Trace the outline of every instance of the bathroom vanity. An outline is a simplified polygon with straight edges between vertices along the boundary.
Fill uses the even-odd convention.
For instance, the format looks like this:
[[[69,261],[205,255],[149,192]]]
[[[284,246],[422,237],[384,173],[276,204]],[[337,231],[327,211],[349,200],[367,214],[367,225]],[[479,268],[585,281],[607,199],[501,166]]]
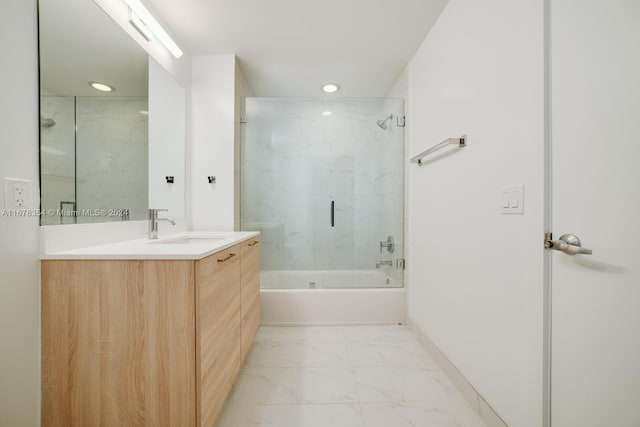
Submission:
[[[42,426],[213,426],[220,412],[251,346],[260,322],[259,233],[183,233],[162,238],[156,241],[142,240],[46,254],[42,258]]]

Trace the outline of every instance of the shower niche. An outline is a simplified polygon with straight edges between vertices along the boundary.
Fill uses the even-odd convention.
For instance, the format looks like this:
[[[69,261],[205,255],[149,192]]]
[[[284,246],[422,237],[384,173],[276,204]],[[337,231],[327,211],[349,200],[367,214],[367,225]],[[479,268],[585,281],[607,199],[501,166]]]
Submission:
[[[403,100],[396,99],[308,99],[246,98],[246,123],[242,124],[240,163],[240,218],[242,230],[262,232],[263,242],[261,263],[263,287],[288,288],[321,288],[400,287],[403,283],[403,270],[396,261],[403,258],[404,210],[404,129],[396,119],[404,116]],[[393,254],[380,250],[380,242],[390,235],[395,236],[397,249]]]

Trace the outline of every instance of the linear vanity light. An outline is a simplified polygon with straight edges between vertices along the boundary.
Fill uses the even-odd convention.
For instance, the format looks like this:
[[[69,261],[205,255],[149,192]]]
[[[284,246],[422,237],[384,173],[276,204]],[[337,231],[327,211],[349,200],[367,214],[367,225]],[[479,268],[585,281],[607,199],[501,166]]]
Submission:
[[[183,54],[183,52],[164,29],[140,1],[141,0],[124,0],[131,10],[139,19],[164,46],[172,53],[175,58],[180,58]],[[133,25],[140,31],[140,30],[136,24],[132,22]]]
[[[152,33],[149,29],[144,23],[135,13],[130,7],[129,9],[129,21],[138,32],[143,36],[146,41],[151,41],[152,37]]]

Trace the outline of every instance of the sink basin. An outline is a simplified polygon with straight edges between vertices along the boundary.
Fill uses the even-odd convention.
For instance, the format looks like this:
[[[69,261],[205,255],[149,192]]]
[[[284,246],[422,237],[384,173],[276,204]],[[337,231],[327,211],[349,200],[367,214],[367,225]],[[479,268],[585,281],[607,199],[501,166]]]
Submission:
[[[153,243],[160,244],[182,244],[193,245],[210,244],[217,243],[232,236],[229,235],[215,236],[207,235],[189,235],[167,240],[163,240]]]

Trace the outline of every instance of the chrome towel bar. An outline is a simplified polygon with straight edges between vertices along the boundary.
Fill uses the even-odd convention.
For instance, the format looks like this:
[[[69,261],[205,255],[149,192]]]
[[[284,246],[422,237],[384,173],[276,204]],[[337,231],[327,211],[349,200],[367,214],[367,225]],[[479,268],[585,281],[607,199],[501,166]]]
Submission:
[[[464,135],[459,138],[449,138],[441,142],[417,155],[411,158],[410,161],[412,163],[417,163],[420,167],[424,164],[422,160],[424,157],[445,147],[449,145],[456,145],[461,148],[466,146],[466,140],[468,136]]]

